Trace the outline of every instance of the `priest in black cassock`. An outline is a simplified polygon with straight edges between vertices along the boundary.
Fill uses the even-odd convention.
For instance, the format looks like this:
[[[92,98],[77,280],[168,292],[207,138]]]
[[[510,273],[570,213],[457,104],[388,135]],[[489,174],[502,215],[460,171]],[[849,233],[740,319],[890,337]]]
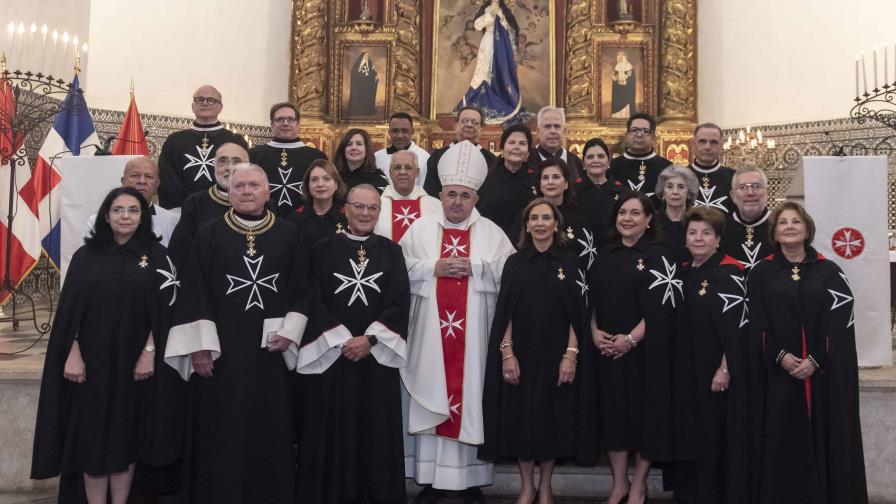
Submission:
[[[610,166],[610,176],[621,183],[625,189],[637,191],[653,197],[659,174],[664,168],[671,164],[669,160],[658,155],[655,151],[655,143],[656,121],[654,117],[646,113],[640,112],[630,116],[627,122],[627,131],[625,139],[627,148],[623,155],[617,157],[612,160]]]
[[[741,262],[744,266],[747,273],[760,261],[774,251],[769,238],[769,219],[767,183],[767,177],[761,169],[754,167],[744,167],[736,171],[732,179],[732,187],[730,195],[736,209],[728,214],[725,233],[720,247],[723,252]]]
[[[165,353],[165,361],[191,382],[192,394],[186,462],[185,503],[288,503],[294,500],[294,451],[289,385],[290,371],[295,368],[300,337],[305,328],[308,296],[303,287],[306,262],[295,227],[264,208],[270,193],[263,168],[245,163],[236,166],[232,172],[230,197],[233,207],[225,215],[202,226],[197,233],[184,279]]]
[[[440,159],[453,144],[466,140],[477,146],[478,150],[484,157],[489,168],[495,165],[497,158],[491,151],[479,145],[482,123],[484,118],[482,110],[474,105],[466,105],[459,110],[456,116],[456,137],[455,141],[434,151],[427,162],[426,177],[423,186],[427,193],[431,196],[438,198],[442,188],[438,171],[438,164]]]
[[[217,148],[227,142],[235,142],[247,149],[247,144],[243,137],[228,130],[217,120],[223,106],[221,93],[211,85],[204,85],[194,92],[192,100],[192,108],[195,118],[190,128],[172,133],[163,144],[158,160],[161,183],[159,191],[159,203],[163,208],[170,209],[180,207],[188,196],[195,192],[207,189],[214,185],[213,173]]]
[[[574,188],[579,192],[583,189],[583,185],[587,180],[584,173],[584,167],[581,159],[575,154],[565,148],[566,139],[565,134],[566,121],[564,108],[545,106],[537,113],[537,144],[534,148],[530,148],[528,166],[535,167],[540,165],[542,161],[554,157],[562,159],[568,166],[571,172],[571,178]]]
[[[326,159],[326,155],[321,151],[302,142],[298,136],[300,114],[297,106],[289,102],[282,102],[272,105],[270,113],[272,140],[266,144],[253,147],[249,152],[249,161],[265,169],[271,184],[271,202],[279,216],[286,216],[292,213],[304,203],[303,178],[311,162],[317,159]]]
[[[399,367],[405,366],[410,294],[409,282],[401,247],[386,238],[373,233],[380,210],[380,196],[373,186],[361,184],[349,191],[346,205],[349,226],[345,232],[322,239],[313,246],[311,284],[315,295],[311,319],[299,351],[297,371],[305,376],[302,382],[302,427],[296,492],[297,502],[312,504],[337,504],[349,502],[406,503]]]
[[[172,234],[169,246],[169,254],[178,268],[182,268],[186,263],[198,229],[207,222],[223,216],[231,207],[228,195],[231,171],[236,165],[247,161],[249,155],[245,148],[235,143],[226,143],[218,147],[214,172],[216,183],[206,190],[197,192],[189,196],[183,203],[180,219]]]
[[[690,143],[695,155],[689,167],[698,179],[700,187],[698,196],[694,202],[695,206],[708,206],[716,208],[726,213],[734,211],[734,203],[730,198],[731,184],[734,173],[734,169],[720,165],[720,156],[722,149],[722,129],[714,123],[704,123],[697,126],[694,131],[694,137]]]

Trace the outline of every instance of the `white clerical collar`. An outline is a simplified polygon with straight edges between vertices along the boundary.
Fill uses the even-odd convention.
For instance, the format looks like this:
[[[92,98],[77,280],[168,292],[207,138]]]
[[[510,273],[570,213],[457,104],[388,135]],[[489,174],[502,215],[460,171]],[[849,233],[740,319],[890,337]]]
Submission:
[[[427,194],[425,190],[418,185],[415,185],[411,192],[406,196],[402,195],[396,191],[391,184],[385,188],[381,197],[397,200],[415,200]]]
[[[268,146],[275,148],[284,148],[288,149],[293,148],[298,148],[302,147],[306,145],[305,143],[299,140],[290,142],[283,142],[275,140],[272,140],[267,143]]]
[[[194,121],[190,128],[196,131],[215,131],[220,130],[225,127],[219,122],[209,125],[202,125],[198,124]]]
[[[714,164],[710,167],[706,168],[701,167],[696,161],[691,163],[691,167],[695,170],[700,173],[707,174],[712,173],[716,171],[720,168],[720,161],[717,159]]]
[[[354,241],[361,241],[361,242],[365,241],[372,236],[372,233],[365,236],[360,236],[353,234],[349,232],[347,226],[341,233],[346,237]]]
[[[642,156],[638,156],[631,154],[626,150],[623,155],[626,159],[637,160],[642,161],[651,159],[657,155],[653,150],[649,154]]]
[[[744,222],[739,215],[739,211],[732,212],[732,218],[738,223],[748,228],[752,228],[762,224],[768,219],[770,215],[770,211],[767,209],[765,209],[763,216],[756,221],[748,224]]]
[[[470,216],[465,220],[459,223],[450,223],[444,215],[440,215],[439,221],[443,228],[450,229],[456,229],[465,230],[469,228],[475,221],[479,219],[480,215],[477,209],[474,207]]]

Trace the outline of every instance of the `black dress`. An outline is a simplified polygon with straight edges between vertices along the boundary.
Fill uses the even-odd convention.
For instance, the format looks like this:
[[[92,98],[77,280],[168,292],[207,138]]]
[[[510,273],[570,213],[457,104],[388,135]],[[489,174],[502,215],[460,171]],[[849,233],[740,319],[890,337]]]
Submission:
[[[597,455],[593,371],[593,349],[589,333],[585,329],[585,312],[575,273],[579,260],[572,251],[553,244],[546,252],[538,252],[532,244],[507,259],[502,275],[502,283],[492,327],[486,365],[483,405],[485,443],[479,448],[479,458],[491,460],[507,457],[525,460],[544,460],[572,457],[583,463],[594,462]],[[513,347],[520,369],[520,385],[510,385],[503,380],[500,344],[507,327],[512,322]],[[570,326],[575,330],[580,351],[574,384],[557,387],[559,367],[568,344]]]
[[[683,220],[675,221],[670,220],[666,212],[665,205],[656,211],[656,216],[657,222],[660,227],[664,239],[671,250],[673,257],[675,258],[676,264],[680,265],[691,260],[691,255],[686,246],[686,230],[683,224]]]
[[[591,303],[598,328],[610,334],[628,334],[643,318],[647,335],[636,347],[619,359],[597,355],[598,402],[600,419],[602,448],[614,451],[637,451],[651,461],[668,461],[672,457],[671,410],[671,349],[674,333],[674,310],[681,304],[682,282],[677,276],[677,268],[668,249],[662,245],[649,243],[643,236],[633,247],[627,247],[619,243],[609,245],[599,252],[590,276]]]
[[[694,504],[748,503],[748,454],[749,438],[746,432],[748,413],[748,384],[746,359],[748,315],[742,265],[737,260],[717,252],[700,266],[688,269],[685,275],[683,306],[677,311],[678,329],[674,352],[675,457],[677,461],[691,461],[678,467],[687,469],[677,472],[680,479],[676,489],[676,498],[684,490]],[[710,386],[724,354],[730,379],[727,391],[713,392]]]
[[[536,191],[531,169],[524,165],[515,172],[506,169],[503,157],[489,171],[479,191],[479,200],[477,208],[482,216],[491,220],[501,228],[513,243],[517,242],[519,235],[513,236],[513,226],[528,203],[534,198]]]
[[[620,182],[608,178],[606,182],[598,185],[590,182],[587,178],[587,184],[583,185],[579,196],[581,208],[587,222],[588,227],[592,230],[597,248],[603,247],[608,241],[607,235],[614,225],[615,221],[612,210],[622,190],[622,186]]]
[[[381,195],[385,187],[391,184],[386,175],[374,165],[371,169],[358,168],[352,171],[340,172],[340,175],[348,190],[360,184],[369,184],[375,187]]]
[[[154,242],[144,244],[133,238],[124,245],[114,243],[81,247],[74,255],[61,295],[48,347],[41,386],[35,433],[31,477],[38,479],[70,474],[104,475],[124,471],[133,463],[168,464],[181,454],[179,440],[160,435],[172,433],[172,424],[162,425],[161,421],[174,421],[169,408],[177,408],[176,391],[168,394],[165,401],[158,401],[158,381],[172,379],[176,385],[178,378],[161,360],[170,321],[169,302],[177,289],[170,266],[164,247]],[[157,347],[154,377],[138,382],[133,377],[134,368],[151,330]],[[76,339],[86,368],[86,381],[77,385],[63,377],[64,364]]]
[[[811,247],[807,247],[804,262],[793,264],[779,250],[753,268],[749,280],[751,329],[761,345],[766,371],[759,499],[763,503],[797,503],[848,504],[868,502],[859,414],[858,369],[855,342],[853,295],[846,277],[836,264],[826,259]],[[792,377],[780,366],[780,357],[785,351],[799,358],[812,357],[820,366],[810,378],[801,381]]]

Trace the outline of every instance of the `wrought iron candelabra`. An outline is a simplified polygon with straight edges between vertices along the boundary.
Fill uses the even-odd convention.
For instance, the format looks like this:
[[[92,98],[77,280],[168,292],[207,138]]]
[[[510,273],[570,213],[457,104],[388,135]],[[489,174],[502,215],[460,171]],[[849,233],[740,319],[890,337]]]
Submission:
[[[45,335],[51,328],[49,321],[38,324],[37,305],[33,297],[16,285],[10,275],[12,261],[13,225],[17,212],[29,210],[17,204],[18,192],[16,170],[28,170],[27,155],[23,147],[25,140],[30,134],[41,130],[43,126],[60,112],[65,112],[71,102],[64,100],[69,91],[70,85],[64,81],[49,75],[18,70],[9,71],[6,67],[6,58],[4,54],[0,58],[0,90],[3,94],[0,109],[0,159],[9,164],[9,187],[3,188],[8,199],[7,229],[5,235],[0,237],[6,245],[4,257],[0,258],[5,266],[3,277],[0,281],[0,286],[11,294],[11,316],[4,316],[0,311],[0,321],[12,321],[15,330],[21,320],[31,320],[40,336]],[[49,310],[52,319],[52,292],[49,277],[52,273],[51,267],[33,269],[30,275],[46,276],[47,298],[51,300]],[[16,313],[23,300],[30,306],[30,314],[22,316]],[[39,278],[35,284],[42,285]]]
[[[855,68],[855,85],[856,95],[853,100],[855,104],[852,108],[850,114],[859,124],[863,124],[870,119],[881,123],[896,130],[896,43],[893,47],[893,81],[890,81],[890,57],[887,45],[883,46],[883,72],[882,85],[878,85],[878,51],[876,46],[872,49],[873,87],[869,93],[868,84],[869,80],[866,74],[866,67],[865,54],[863,53],[856,57]],[[862,91],[860,94],[860,81],[862,85]]]

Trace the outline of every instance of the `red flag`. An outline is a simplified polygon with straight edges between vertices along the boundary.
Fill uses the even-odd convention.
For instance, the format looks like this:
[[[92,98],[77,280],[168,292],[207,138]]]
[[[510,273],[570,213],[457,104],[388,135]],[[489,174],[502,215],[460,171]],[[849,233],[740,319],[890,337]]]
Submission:
[[[133,93],[131,93],[130,104],[125,117],[120,131],[113,145],[112,154],[117,155],[149,155],[149,151],[139,114]]]
[[[4,164],[10,158],[20,149],[24,141],[24,136],[21,132],[17,132],[14,136],[12,129],[15,124],[15,116],[16,112],[15,101],[11,84],[7,79],[0,78],[0,164]]]

